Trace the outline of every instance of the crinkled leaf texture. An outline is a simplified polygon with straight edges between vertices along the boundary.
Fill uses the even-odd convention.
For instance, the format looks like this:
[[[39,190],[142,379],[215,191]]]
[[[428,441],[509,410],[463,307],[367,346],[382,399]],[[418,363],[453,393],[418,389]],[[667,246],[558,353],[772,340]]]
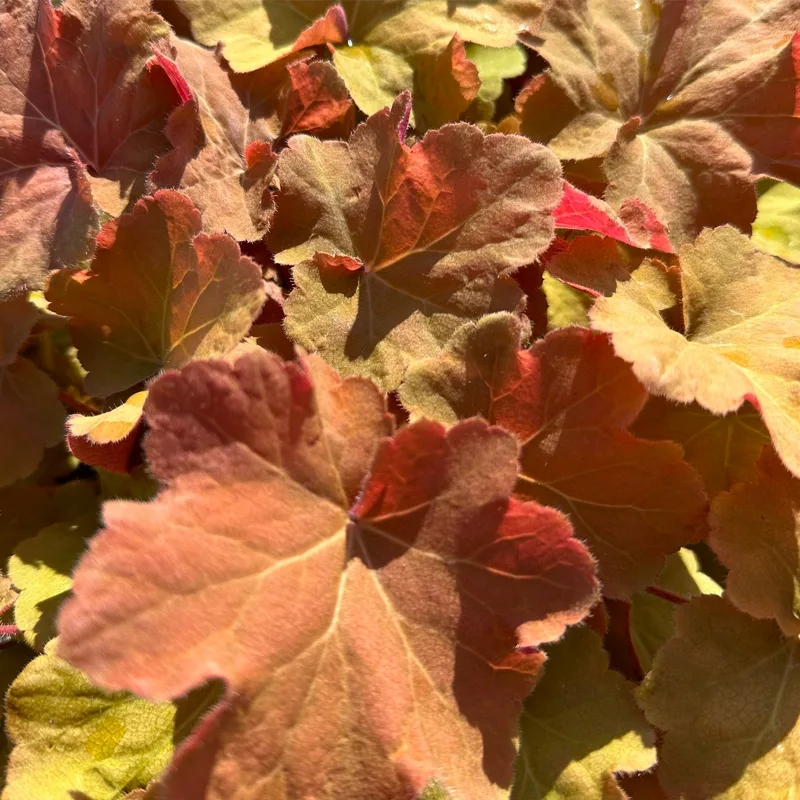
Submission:
[[[774,257],[758,253],[749,239],[728,226],[703,232],[694,243],[680,249],[681,279],[685,336],[669,328],[662,318],[658,305],[635,280],[620,283],[614,296],[600,298],[590,313],[593,327],[611,334],[617,355],[632,363],[635,374],[652,393],[683,403],[695,401],[716,415],[736,411],[747,398],[758,406],[779,456],[793,473],[800,476],[800,398],[794,386],[800,377],[800,272]]]
[[[102,687],[131,690],[154,701],[175,697],[212,677],[224,678],[234,694],[181,753],[166,779],[174,798],[197,797],[186,786],[218,800],[249,796],[284,798],[395,798],[420,793],[432,777],[465,797],[500,797],[512,778],[514,719],[543,659],[535,646],[559,638],[568,624],[581,620],[597,596],[593,561],[559,512],[508,498],[515,482],[517,446],[512,436],[477,419],[446,430],[432,421],[406,427],[393,437],[383,398],[367,380],[341,378],[317,358],[290,365],[267,353],[253,353],[234,362],[196,362],[152,384],[145,411],[152,429],[147,445],[152,469],[168,487],[149,505],[113,502],[105,506],[105,525],[75,573],[74,597],[65,605],[60,621],[62,653]]]
[[[4,166],[0,182],[0,241],[4,255],[0,276],[0,293],[20,287],[40,288],[49,269],[76,263],[90,255],[97,221],[93,201],[114,215],[122,211],[131,195],[140,194],[154,158],[170,146],[162,131],[168,114],[180,99],[162,69],[148,65],[154,43],[169,33],[166,25],[145,0],[68,0],[56,11],[48,0],[6,3],[0,11],[0,37],[4,43],[0,59],[0,151]]]
[[[529,262],[547,247],[553,235],[552,212],[562,193],[560,164],[548,150],[517,136],[483,135],[477,127],[462,123],[432,131],[410,148],[404,141],[410,106],[405,94],[391,107],[371,117],[355,131],[349,142],[324,142],[296,135],[281,154],[278,171],[282,191],[270,240],[278,261],[294,265],[295,289],[285,305],[287,331],[301,346],[316,350],[342,374],[358,374],[373,378],[383,389],[395,388],[412,360],[434,356],[462,322],[492,311],[517,309],[523,296],[509,273]]]
[[[605,199],[616,209],[631,196],[641,201],[666,224],[671,241],[679,245],[692,240],[701,229],[731,222],[746,230],[756,215],[755,177],[763,173],[798,181],[800,126],[796,104],[800,8],[794,0],[756,0],[747,4],[732,0],[643,1],[617,0],[550,0],[534,44],[551,66],[550,72],[536,78],[519,102],[523,131],[538,141],[547,142],[563,160],[601,158],[608,183]]]
[[[635,703],[631,685],[618,673],[608,668],[608,657],[597,634],[587,627],[577,627],[570,630],[562,641],[549,648],[543,676],[525,702],[521,718],[521,742],[512,800],[531,800],[536,797],[551,800],[608,800],[610,785],[615,787],[614,773],[643,771],[651,768],[656,762],[655,737]]]
[[[9,760],[7,780],[3,794],[4,800],[89,797],[93,800],[118,800],[126,790],[145,785],[163,770],[172,753],[175,713],[173,703],[152,703],[122,692],[107,693],[97,688],[82,674],[56,655],[52,644],[47,652],[26,666],[11,686],[6,699],[6,728],[14,747]]]
[[[666,733],[659,761],[660,780],[669,797],[684,800],[736,800],[789,797],[796,790],[800,705],[798,637],[784,638],[774,622],[757,620],[737,610],[723,598],[705,596],[692,601],[676,610],[677,634],[657,655],[653,669],[639,691],[639,701],[649,721]]]
[[[227,354],[247,332],[267,296],[259,266],[241,253],[237,243],[227,235],[201,233],[201,216],[188,197],[172,190],[160,190],[151,197],[142,198],[130,212],[106,224],[98,237],[98,248],[90,270],[62,270],[53,276],[47,295],[53,311],[70,316],[70,328],[82,364],[88,371],[84,386],[94,395],[107,396],[131,387],[155,374],[162,368],[178,367],[192,358],[211,358]]]
[[[658,575],[665,555],[701,538],[706,501],[699,478],[683,460],[681,447],[669,442],[651,442],[636,438],[626,430],[648,397],[627,363],[615,356],[607,337],[581,328],[566,328],[552,333],[520,352],[520,325],[511,315],[497,314],[460,329],[441,356],[412,365],[400,390],[401,400],[414,416],[424,416],[450,423],[478,414],[514,433],[522,445],[517,493],[567,512],[579,536],[588,542],[598,562],[605,595],[626,598]]]

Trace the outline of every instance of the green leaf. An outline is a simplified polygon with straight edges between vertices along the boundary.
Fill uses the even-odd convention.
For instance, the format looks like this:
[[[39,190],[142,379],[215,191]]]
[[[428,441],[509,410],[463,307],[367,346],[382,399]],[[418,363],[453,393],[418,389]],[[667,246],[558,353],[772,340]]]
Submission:
[[[800,264],[800,188],[787,183],[771,182],[770,186],[759,195],[757,205],[758,211],[756,219],[753,224],[752,240],[758,249],[796,264]]]
[[[9,762],[8,781],[2,800],[66,800],[81,792],[94,800],[117,800],[128,791],[144,786],[164,769],[172,753],[175,709],[172,703],[151,703],[124,692],[109,693],[94,687],[83,674],[52,653],[52,645],[47,654],[37,658],[26,667],[10,687],[6,703],[6,727],[14,746]]]
[[[656,759],[655,738],[635,703],[631,687],[621,675],[608,667],[608,658],[597,635],[588,628],[571,628],[561,642],[549,648],[544,676],[526,700],[521,719],[521,743],[511,800],[605,800],[610,785],[615,786],[614,773],[643,771],[652,767]]]
[[[488,47],[469,42],[466,46],[467,56],[477,67],[481,83],[477,98],[485,102],[493,103],[501,96],[503,89],[503,80],[521,75],[526,69],[526,57],[525,50],[518,44],[503,48]]]

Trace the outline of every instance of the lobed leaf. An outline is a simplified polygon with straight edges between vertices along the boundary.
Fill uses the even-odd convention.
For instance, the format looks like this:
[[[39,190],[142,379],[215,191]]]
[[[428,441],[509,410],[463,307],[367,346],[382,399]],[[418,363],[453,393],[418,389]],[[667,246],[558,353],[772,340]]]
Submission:
[[[666,732],[659,762],[660,780],[669,797],[697,800],[789,796],[795,787],[797,726],[800,685],[797,679],[798,637],[784,638],[773,622],[756,620],[737,610],[722,598],[708,596],[695,599],[676,610],[677,634],[657,655],[652,672],[646,677],[638,697],[650,723]]]
[[[375,115],[357,129],[347,144],[294,136],[279,158],[281,193],[270,242],[279,262],[293,264],[294,291],[285,305],[287,332],[303,347],[316,350],[341,373],[367,375],[384,388],[395,388],[409,362],[434,355],[463,321],[491,311],[518,307],[522,295],[508,273],[532,260],[553,238],[552,211],[561,193],[560,166],[548,151],[517,136],[485,135],[468,124],[447,125],[410,147],[403,142],[410,108],[407,96],[400,96],[391,109]]]
[[[494,315],[462,328],[439,357],[412,365],[400,390],[401,400],[414,416],[422,415],[451,424],[458,419],[479,415],[515,434],[521,442],[520,470],[516,491],[522,496],[556,507],[569,514],[578,535],[587,542],[598,562],[605,595],[625,598],[657,576],[665,555],[701,538],[706,500],[697,474],[683,461],[681,448],[672,443],[639,440],[626,430],[645,402],[646,394],[628,366],[614,354],[607,337],[583,329],[567,328],[553,332],[527,349],[519,352],[520,326],[510,315]]]
[[[161,190],[139,201],[132,212],[106,224],[98,238],[98,250],[90,270],[63,270],[53,276],[47,294],[53,311],[70,317],[70,329],[82,364],[88,371],[84,386],[92,395],[107,396],[135,385],[163,369],[178,367],[190,359],[220,356],[231,350],[245,334],[265,300],[265,290],[259,267],[250,259],[241,255],[238,245],[227,235],[201,233],[200,215],[188,197],[171,190]]]
[[[608,183],[605,198],[616,209],[631,196],[641,201],[666,224],[671,241],[680,246],[690,241],[704,228],[730,223],[747,231],[756,214],[754,182],[759,173],[796,181],[798,174],[798,120],[795,109],[797,77],[795,32],[800,28],[800,8],[791,0],[762,0],[744,5],[734,0],[689,0],[685,2],[629,2],[625,0],[550,0],[534,44],[552,69],[533,83],[519,102],[523,133],[549,144],[561,159],[601,158]]]
[[[793,473],[800,474],[800,455],[798,451],[800,416],[796,383],[800,375],[800,357],[795,332],[800,311],[800,274],[777,259],[757,252],[748,238],[728,227],[703,232],[694,244],[682,247],[680,256],[685,336],[667,327],[657,306],[636,281],[621,282],[612,298],[600,298],[590,312],[593,327],[611,334],[617,354],[631,363],[635,374],[651,392],[681,403],[695,402],[716,415],[736,411],[747,398],[757,405],[781,459]]]
[[[233,694],[228,704],[203,725],[165,779],[179,797],[191,790],[211,798],[229,798],[243,786],[272,797],[392,797],[419,792],[435,777],[457,795],[494,797],[511,779],[513,720],[543,657],[528,649],[561,636],[566,625],[581,620],[597,595],[592,561],[559,512],[508,499],[516,474],[516,444],[510,435],[475,420],[446,431],[434,422],[416,423],[385,439],[392,427],[379,392],[364,379],[342,379],[314,357],[304,365],[286,364],[266,353],[253,353],[235,362],[197,362],[159,379],[151,387],[145,410],[152,429],[147,446],[152,468],[167,487],[152,504],[108,503],[105,509],[105,526],[76,572],[74,595],[60,616],[61,652],[103,687],[128,688],[151,700],[174,697],[214,676],[224,678]]]
[[[0,225],[5,256],[0,281],[0,294],[23,287],[40,288],[49,269],[74,264],[90,255],[97,223],[93,202],[114,215],[123,210],[130,198],[140,194],[154,158],[169,147],[162,130],[168,114],[179,99],[163,70],[149,65],[153,45],[169,33],[166,25],[145,0],[68,0],[58,10],[45,0],[6,4],[0,13],[0,37],[9,44],[0,55],[0,106],[3,110],[0,134],[4,168],[1,178]]]
[[[539,798],[550,800],[608,800],[612,787],[616,787],[615,773],[647,771],[656,763],[655,737],[635,703],[631,685],[617,672],[609,669],[608,658],[596,633],[588,628],[577,627],[570,630],[562,641],[549,648],[543,675],[525,702],[521,718],[521,740],[516,779],[511,795],[512,800]]]

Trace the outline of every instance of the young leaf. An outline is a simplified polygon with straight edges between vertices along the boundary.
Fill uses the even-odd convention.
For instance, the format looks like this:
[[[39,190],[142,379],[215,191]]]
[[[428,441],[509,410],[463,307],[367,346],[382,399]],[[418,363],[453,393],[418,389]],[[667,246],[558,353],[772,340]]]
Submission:
[[[132,212],[106,224],[98,238],[98,249],[90,270],[63,270],[53,276],[47,295],[53,311],[70,316],[70,328],[81,362],[88,371],[84,386],[91,395],[106,396],[137,384],[165,368],[176,368],[192,358],[209,358],[226,354],[244,336],[264,301],[265,291],[260,269],[251,259],[242,256],[238,246],[229,236],[201,234],[201,216],[188,198],[172,190],[161,190],[139,201]]]
[[[696,404],[680,405],[659,397],[652,397],[632,426],[632,431],[643,438],[675,441],[683,447],[686,459],[701,475],[709,498],[714,498],[719,492],[730,489],[737,483],[748,479],[755,474],[755,465],[770,439],[758,412],[750,403],[743,404],[737,412],[719,416],[715,416]]]
[[[19,286],[40,287],[49,268],[73,264],[89,256],[96,220],[91,198],[112,213],[120,213],[132,195],[140,194],[154,158],[169,147],[162,131],[169,111],[178,103],[178,96],[160,67],[146,68],[154,43],[169,32],[166,25],[145,0],[68,0],[58,11],[46,0],[10,4],[0,15],[0,37],[9,44],[0,55],[0,104],[3,110],[4,165],[0,214],[4,260],[0,282],[0,293]],[[94,177],[90,188],[86,167]]]
[[[128,473],[131,455],[142,430],[142,409],[148,393],[143,391],[132,394],[124,403],[106,412],[92,416],[77,414],[71,415],[67,420],[67,443],[71,453],[85,463],[119,473]]]
[[[562,641],[549,648],[543,676],[525,702],[521,718],[521,741],[512,800],[532,800],[536,798],[561,798],[572,800],[608,800],[609,784],[615,785],[614,773],[649,770],[656,762],[655,737],[633,699],[632,688],[619,673],[609,669],[608,658],[596,633],[585,627],[577,627],[570,630]]]
[[[414,360],[434,355],[462,322],[492,310],[515,309],[522,295],[508,273],[530,261],[549,244],[553,234],[552,211],[561,194],[559,162],[546,149],[515,136],[484,135],[472,125],[456,124],[431,132],[410,148],[403,142],[410,101],[401,95],[391,109],[378,113],[357,129],[348,143],[322,142],[303,136],[294,137],[281,155],[278,171],[282,189],[270,242],[281,263],[299,264],[292,273],[296,286],[285,307],[287,332],[304,347],[316,350],[343,374],[363,374],[388,389],[397,386],[405,368]]]
[[[490,47],[469,43],[466,47],[466,55],[478,70],[480,85],[477,96],[479,102],[490,106],[489,120],[494,114],[494,105],[503,93],[504,80],[516,77],[524,73],[526,66],[526,51],[520,44],[515,44],[509,47]]]
[[[797,637],[785,639],[773,622],[755,620],[735,608],[722,598],[705,596],[692,601],[676,610],[677,636],[662,648],[639,693],[639,701],[651,723],[666,732],[659,765],[660,779],[669,797],[696,800],[790,796],[796,784],[797,719],[800,712],[800,684],[796,672],[799,658]]]
[[[757,473],[748,482],[739,484],[730,491],[719,495],[712,506],[710,544],[724,565],[730,569],[726,583],[727,597],[739,608],[757,619],[775,619],[787,636],[800,635],[800,559],[798,555],[800,530],[800,481],[787,472],[770,448],[765,452],[758,464]]]
[[[568,512],[579,537],[588,542],[597,561],[605,595],[625,598],[655,578],[667,554],[701,537],[706,501],[698,476],[683,460],[681,448],[671,443],[637,440],[627,430],[648,396],[626,364],[615,356],[607,338],[585,329],[568,328],[553,332],[520,353],[518,323],[509,315],[497,314],[460,329],[441,356],[412,365],[400,390],[401,401],[416,416],[422,415],[452,424],[455,420],[480,415],[514,433],[521,442],[521,461],[517,493]]]
[[[622,202],[618,213],[607,203],[581,191],[565,181],[564,194],[559,205],[554,212],[556,228],[592,231],[603,234],[625,244],[646,249],[654,249],[672,253],[673,249],[665,230],[652,211],[635,198],[629,198]]]
[[[235,362],[196,362],[153,383],[145,410],[153,430],[147,443],[151,467],[169,487],[148,505],[118,502],[105,505],[106,530],[96,537],[76,573],[74,596],[61,613],[62,653],[104,687],[128,688],[154,700],[174,697],[212,677],[223,677],[239,698],[205,733],[216,741],[213,762],[177,761],[171,778],[179,785],[199,786],[208,798],[229,798],[245,787],[323,798],[394,797],[421,791],[432,777],[465,796],[492,797],[511,779],[513,720],[543,657],[526,649],[560,637],[566,625],[581,620],[597,595],[592,561],[559,512],[508,499],[515,479],[517,446],[511,436],[476,419],[446,431],[433,422],[417,423],[380,442],[374,463],[356,500],[373,449],[390,425],[380,393],[364,379],[341,379],[313,358],[309,367],[283,363],[267,353],[254,353]]]
[[[175,707],[170,703],[153,704],[122,692],[110,693],[102,691],[48,648],[48,652],[28,664],[11,686],[6,699],[6,729],[13,744],[4,796],[8,800],[28,800],[38,798],[90,797],[94,800],[118,800],[128,790],[143,786],[160,773],[172,753]]]
[[[562,159],[604,158],[604,170],[609,182],[606,199],[616,209],[629,197],[638,198],[667,225],[671,241],[679,245],[692,240],[701,229],[731,222],[746,231],[756,214],[754,180],[759,172],[797,181],[797,135],[799,122],[795,115],[796,74],[794,33],[800,28],[800,8],[794,2],[762,2],[745,5],[734,2],[630,2],[626,0],[555,0],[548,4],[543,25],[536,31],[536,47],[552,68],[545,81],[539,80],[524,99],[522,131],[548,143]]]
[[[685,336],[670,329],[636,280],[620,283],[613,297],[598,299],[590,313],[593,327],[611,334],[617,355],[632,363],[634,372],[652,393],[683,403],[695,401],[714,414],[725,414],[737,410],[747,398],[757,404],[780,457],[792,472],[800,475],[800,395],[795,391],[800,374],[800,339],[795,335],[800,317],[800,273],[775,258],[757,252],[749,239],[728,226],[702,233],[694,244],[682,247],[680,254]]]

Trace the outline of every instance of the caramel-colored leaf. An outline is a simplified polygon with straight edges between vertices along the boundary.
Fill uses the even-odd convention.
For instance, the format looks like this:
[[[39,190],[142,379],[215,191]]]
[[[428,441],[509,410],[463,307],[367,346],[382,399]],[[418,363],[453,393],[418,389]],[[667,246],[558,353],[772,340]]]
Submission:
[[[729,571],[726,583],[727,597],[738,607],[755,618],[776,620],[786,635],[795,636],[800,633],[800,509],[800,481],[787,472],[770,448],[759,461],[757,473],[747,482],[738,484],[731,491],[719,494],[712,506],[710,545]]]
[[[660,397],[651,397],[632,427],[637,435],[650,439],[675,441],[683,447],[686,460],[695,467],[703,479],[709,499],[715,497],[719,492],[730,489],[737,483],[748,479],[754,475],[755,465],[765,447],[769,442],[769,435],[756,409],[749,403],[744,404],[738,411],[721,416],[715,416],[696,404],[680,405]]]
[[[549,648],[543,676],[525,702],[521,720],[521,742],[512,800],[533,800],[540,797],[549,800],[609,800],[609,786],[615,784],[614,773],[635,772],[650,769],[656,762],[655,737],[635,703],[631,686],[619,673],[609,669],[608,658],[596,633],[584,627],[569,630],[564,640]]]
[[[460,329],[441,356],[412,365],[400,390],[401,400],[414,416],[422,415],[449,423],[478,414],[514,433],[522,444],[517,493],[565,511],[597,559],[605,595],[624,598],[643,587],[658,574],[665,555],[701,538],[706,501],[698,475],[683,461],[681,448],[673,443],[640,440],[627,431],[648,396],[628,365],[615,355],[607,338],[585,329],[566,328],[553,332],[527,350],[519,351],[519,324],[509,315],[495,315]]]
[[[172,190],[161,190],[139,201],[132,212],[106,224],[99,237],[97,253],[90,270],[62,271],[54,275],[47,293],[53,311],[70,316],[70,328],[82,364],[88,371],[84,386],[93,395],[106,396],[132,386],[166,368],[178,367],[192,358],[209,358],[226,354],[246,333],[266,297],[260,269],[252,260],[241,255],[239,247],[229,236],[201,233],[200,215],[188,198]]]
[[[668,797],[684,800],[735,800],[760,797],[790,797],[795,789],[800,707],[800,682],[797,671],[800,656],[797,637],[784,638],[774,622],[754,620],[721,598],[704,596],[693,600],[676,611],[677,634],[657,655],[654,666],[639,692],[639,701],[651,723],[667,733],[660,752],[659,775]]]
[[[643,202],[667,227],[671,242],[680,245],[692,240],[704,228],[731,223],[747,231],[757,212],[753,182],[761,173],[791,180],[798,180],[798,120],[795,109],[797,80],[795,32],[800,28],[800,7],[791,0],[757,0],[745,4],[732,0],[675,2],[615,0],[550,0],[534,45],[552,68],[545,79],[537,79],[522,101],[523,131],[549,144],[562,159],[602,158],[608,185],[605,198],[617,210],[631,196]]]
[[[460,123],[431,132],[410,148],[403,140],[410,107],[405,95],[357,129],[347,144],[295,136],[280,156],[279,171],[281,190],[271,241],[279,262],[294,264],[295,289],[285,305],[287,332],[303,347],[316,350],[343,374],[365,374],[386,389],[396,387],[409,362],[434,355],[462,322],[491,311],[517,308],[522,295],[508,273],[529,262],[548,245],[553,235],[552,210],[561,195],[560,164],[547,150],[518,136],[484,135],[475,127]]]
[[[378,441],[390,428],[381,395],[364,379],[342,380],[324,365],[285,364],[267,353],[254,353],[235,362],[196,362],[153,383],[145,409],[152,431],[147,444],[151,467],[168,486],[152,504],[110,503],[105,506],[105,525],[76,572],[73,596],[60,616],[61,652],[103,687],[128,688],[151,700],[173,698],[212,677],[223,677],[238,698],[201,728],[209,755],[200,764],[190,746],[166,777],[173,787],[191,786],[210,800],[228,798],[245,785],[265,796],[334,798],[393,797],[418,793],[435,777],[456,795],[492,798],[510,785],[515,718],[543,657],[530,649],[561,636],[567,624],[581,620],[597,595],[591,559],[559,512],[508,499],[515,479],[517,446],[512,436],[477,419],[446,431],[434,422],[417,423]]]
[[[657,306],[637,281],[621,282],[612,298],[599,298],[590,313],[593,327],[610,333],[617,353],[632,364],[634,372],[651,392],[685,404],[694,401],[715,414],[725,414],[737,410],[747,398],[757,404],[780,457],[794,474],[800,474],[800,394],[796,391],[800,374],[800,338],[796,335],[800,318],[800,273],[779,260],[757,252],[749,239],[728,226],[702,233],[694,244],[682,247],[680,254],[685,336],[666,326]]]

